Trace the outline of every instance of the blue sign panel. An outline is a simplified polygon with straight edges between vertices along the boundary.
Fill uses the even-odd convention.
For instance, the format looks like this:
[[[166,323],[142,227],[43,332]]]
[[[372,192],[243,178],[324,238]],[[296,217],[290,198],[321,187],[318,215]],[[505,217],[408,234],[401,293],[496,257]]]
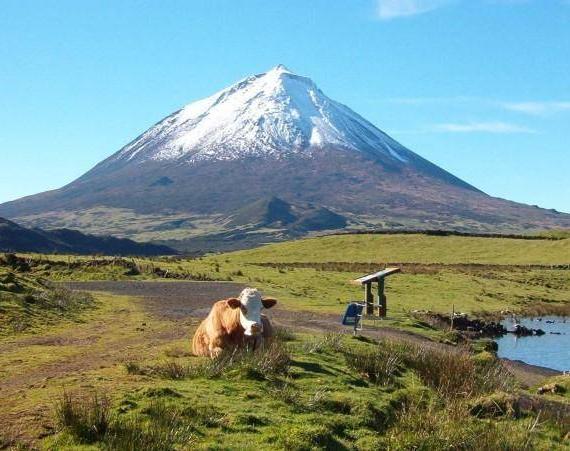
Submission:
[[[345,313],[342,319],[342,325],[350,325],[354,326],[357,325],[361,318],[363,309],[365,304],[353,302],[348,305]]]

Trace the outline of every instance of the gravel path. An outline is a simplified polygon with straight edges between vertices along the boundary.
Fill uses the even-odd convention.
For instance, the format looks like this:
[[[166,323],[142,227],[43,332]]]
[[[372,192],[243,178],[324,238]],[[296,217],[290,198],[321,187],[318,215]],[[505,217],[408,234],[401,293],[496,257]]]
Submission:
[[[90,291],[102,291],[122,295],[139,297],[150,312],[163,318],[175,321],[183,321],[189,317],[202,318],[206,316],[213,302],[220,299],[238,295],[245,285],[228,282],[187,282],[125,281],[96,281],[92,282],[77,282],[65,283],[69,288]],[[276,324],[292,330],[312,332],[346,332],[347,328],[339,323],[340,315],[293,311],[276,307],[270,311],[270,316]],[[405,341],[441,349],[457,352],[456,347],[434,342],[420,335],[388,327],[377,329],[364,329],[361,334],[375,338],[385,338]],[[530,365],[523,362],[501,359],[504,365],[526,386],[538,385],[544,378],[561,373],[552,369]]]

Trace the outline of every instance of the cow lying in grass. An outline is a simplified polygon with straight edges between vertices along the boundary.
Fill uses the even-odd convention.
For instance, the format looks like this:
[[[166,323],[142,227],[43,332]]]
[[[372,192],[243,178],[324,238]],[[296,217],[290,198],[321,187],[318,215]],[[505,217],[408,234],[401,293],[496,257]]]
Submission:
[[[217,301],[206,318],[199,326],[194,335],[192,343],[193,353],[198,356],[208,356],[215,358],[225,350],[250,345],[254,348],[262,345],[263,341],[269,339],[272,335],[272,327],[267,317],[261,313],[262,308],[271,308],[278,302],[274,299],[263,298],[258,290],[253,288],[245,288],[238,298],[233,298]]]

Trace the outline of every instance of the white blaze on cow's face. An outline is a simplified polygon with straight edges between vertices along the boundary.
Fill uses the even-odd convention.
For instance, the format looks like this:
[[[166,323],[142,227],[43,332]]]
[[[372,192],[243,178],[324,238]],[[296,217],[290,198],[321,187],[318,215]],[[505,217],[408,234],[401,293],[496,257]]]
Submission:
[[[263,331],[263,325],[261,319],[261,310],[263,307],[261,294],[257,289],[251,288],[246,288],[240,294],[239,299],[241,304],[240,311],[240,322],[245,331],[245,335],[254,336],[261,334]]]

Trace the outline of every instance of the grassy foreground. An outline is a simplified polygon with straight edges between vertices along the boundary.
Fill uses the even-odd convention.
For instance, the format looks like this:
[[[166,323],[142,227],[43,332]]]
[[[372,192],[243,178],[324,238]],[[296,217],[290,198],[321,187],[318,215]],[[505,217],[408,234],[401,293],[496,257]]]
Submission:
[[[336,336],[317,338],[300,338],[287,335],[288,344],[277,341],[260,353],[229,354],[214,362],[183,357],[155,363],[146,368],[130,362],[124,367],[139,388],[112,401],[107,397],[91,393],[64,393],[56,404],[55,411],[58,433],[45,442],[48,446],[75,449],[81,445],[117,449],[275,449],[298,450],[327,449],[335,450],[420,449],[564,449],[564,437],[568,430],[568,419],[561,415],[559,402],[533,398],[519,391],[503,370],[491,362],[475,360],[468,354],[455,355],[385,342],[377,344]]]
[[[0,430],[0,444],[24,449],[31,444],[38,449],[115,449],[119,450],[234,449],[333,450],[420,449],[481,449],[486,450],[565,449],[570,428],[568,413],[568,376],[552,381],[564,389],[539,396],[519,388],[515,380],[488,354],[474,356],[461,350],[452,352],[418,346],[337,335],[301,335],[279,330],[276,341],[259,353],[229,353],[215,361],[189,356],[187,331],[196,325],[175,323],[149,315],[135,299],[96,294],[97,309],[84,312],[80,322],[55,325],[39,334],[15,339],[0,341],[3,389],[0,396],[4,409],[0,414],[1,425],[11,424],[11,429]]]

